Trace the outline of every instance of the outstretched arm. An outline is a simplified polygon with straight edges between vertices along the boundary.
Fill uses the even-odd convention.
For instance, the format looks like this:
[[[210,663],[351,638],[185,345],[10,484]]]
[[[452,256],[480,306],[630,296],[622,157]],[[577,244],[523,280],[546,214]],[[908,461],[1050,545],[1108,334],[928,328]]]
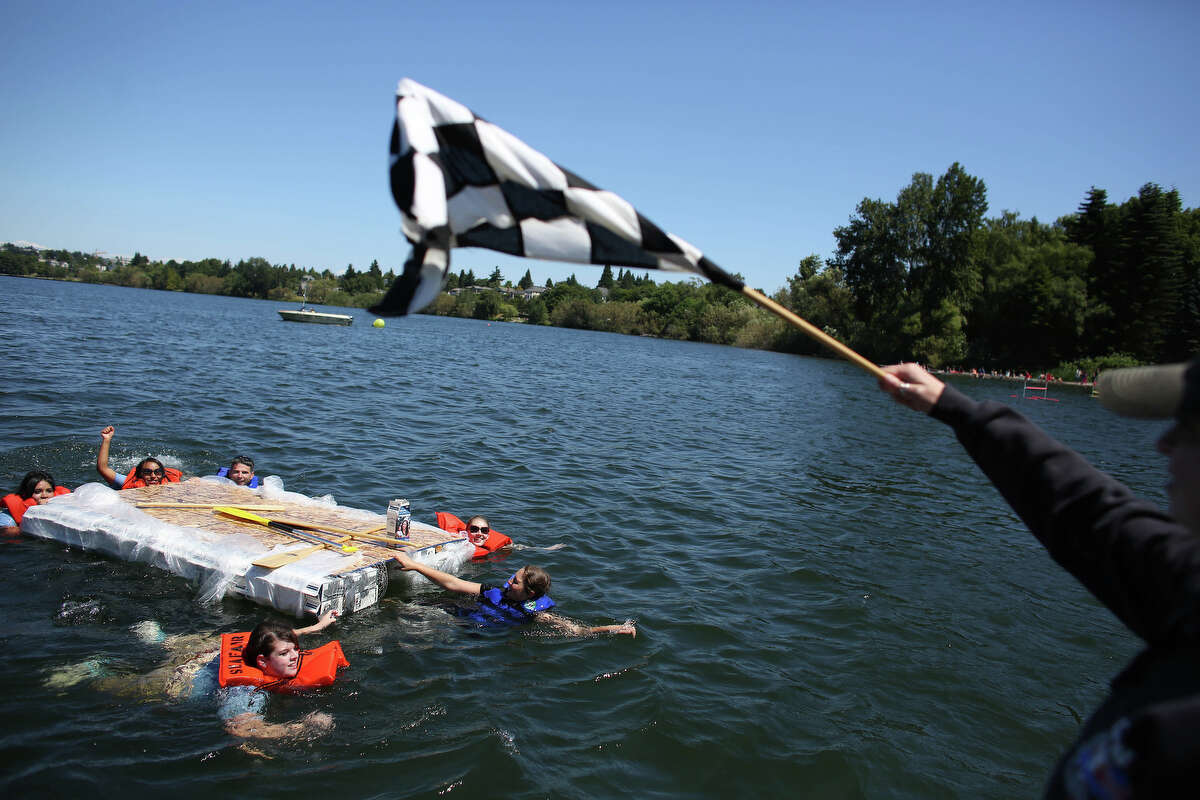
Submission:
[[[293,632],[298,636],[317,632],[327,627],[335,621],[339,615],[336,611],[330,610],[320,617],[317,622],[310,626],[294,629]]]
[[[587,626],[566,618],[550,613],[544,612],[537,615],[538,621],[545,623],[566,634],[581,636],[607,633],[636,636],[636,625],[631,621],[616,625]]]
[[[414,560],[405,553],[399,553],[396,558],[401,568],[407,571],[415,571],[447,590],[470,595],[478,595],[481,591],[482,587],[480,583],[467,581]]]
[[[97,455],[96,468],[98,472],[110,486],[114,481],[117,473],[108,466],[110,444],[115,432],[114,426],[110,425],[101,430],[101,443]]]
[[[324,712],[311,712],[297,721],[289,723],[267,723],[258,713],[246,712],[225,721],[225,729],[229,734],[242,738],[275,739],[288,737],[299,738],[315,738],[333,728],[333,718]]]

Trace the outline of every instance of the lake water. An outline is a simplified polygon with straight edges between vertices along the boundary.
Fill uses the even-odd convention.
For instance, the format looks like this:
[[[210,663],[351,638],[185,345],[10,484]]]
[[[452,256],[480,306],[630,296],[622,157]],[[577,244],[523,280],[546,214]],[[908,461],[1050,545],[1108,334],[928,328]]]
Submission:
[[[0,793],[109,796],[131,788],[199,795],[332,791],[346,797],[964,797],[1005,798],[1037,795],[1051,766],[1137,642],[1048,558],[940,424],[895,406],[855,367],[835,361],[609,334],[425,316],[390,320],[381,331],[360,308],[352,327],[301,325],[278,320],[280,303],[0,277],[0,347],[10,368],[0,390],[0,486],[10,492],[27,468],[44,467],[69,486],[92,480],[100,427],[114,423],[113,465],[122,470],[150,451],[190,474],[205,474],[242,452],[294,490],[381,512],[392,497],[410,497],[416,518],[481,512],[525,547],[505,559],[466,566],[464,578],[496,582],[527,561],[550,570],[559,611],[593,625],[637,619],[639,636],[562,639],[531,632],[479,633],[438,609],[440,590],[394,591],[379,604],[333,626],[352,664],[333,687],[311,697],[273,697],[267,719],[284,722],[316,709],[333,714],[335,731],[313,742],[263,744],[250,753],[224,732],[213,703],[150,701],[98,692],[86,682],[60,690],[44,685],[51,671],[95,658],[112,671],[147,672],[162,662],[160,649],[137,641],[129,626],[154,618],[168,634],[224,632],[251,628],[266,610],[236,598],[201,606],[197,587],[164,572],[26,538],[0,546],[9,687],[0,700]],[[1098,464],[1161,503],[1164,466],[1151,447],[1159,426],[1117,420],[1081,390],[1051,389],[1058,402],[1023,402],[1010,382],[965,380],[957,385],[970,395],[1013,403]]]

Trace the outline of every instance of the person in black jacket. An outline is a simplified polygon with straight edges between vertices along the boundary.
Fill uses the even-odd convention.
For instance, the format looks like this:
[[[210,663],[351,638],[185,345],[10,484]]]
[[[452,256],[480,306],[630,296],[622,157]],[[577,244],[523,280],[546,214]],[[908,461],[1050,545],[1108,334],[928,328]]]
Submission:
[[[911,363],[885,367],[879,386],[903,406],[926,413],[951,427],[965,449],[1052,556],[1144,641],[1145,647],[1113,681],[1108,695],[1085,723],[1076,741],[1056,765],[1045,790],[1046,798],[1191,797],[1200,785],[1200,360],[1185,364],[1115,370],[1101,375],[1097,387],[1102,404],[1122,415],[1149,418],[1175,418],[1156,446],[1168,459],[1170,512],[1135,497],[1132,492],[1003,403],[973,401]]]

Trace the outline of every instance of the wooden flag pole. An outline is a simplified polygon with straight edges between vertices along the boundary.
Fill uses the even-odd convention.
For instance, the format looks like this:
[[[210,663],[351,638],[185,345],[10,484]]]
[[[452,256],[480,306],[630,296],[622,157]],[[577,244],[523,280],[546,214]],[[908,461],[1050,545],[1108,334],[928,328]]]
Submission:
[[[881,368],[839,341],[835,339],[783,306],[749,286],[744,285],[741,289],[742,294],[760,306],[774,313],[794,326],[802,330],[809,336],[876,377],[881,378],[887,375]]]

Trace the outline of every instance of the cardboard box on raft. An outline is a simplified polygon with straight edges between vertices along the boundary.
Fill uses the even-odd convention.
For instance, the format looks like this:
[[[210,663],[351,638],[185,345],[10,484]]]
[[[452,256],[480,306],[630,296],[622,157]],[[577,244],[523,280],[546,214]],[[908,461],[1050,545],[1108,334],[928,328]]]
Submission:
[[[268,486],[254,491],[221,479],[193,478],[179,483],[117,491],[98,483],[85,484],[71,494],[60,496],[26,511],[21,527],[23,533],[123,559],[150,564],[199,584],[202,594],[240,596],[298,618],[307,614],[320,615],[330,610],[348,614],[377,603],[387,590],[390,576],[412,580],[394,561],[397,549],[360,540],[348,542],[358,549],[350,555],[326,548],[274,570],[250,563],[268,553],[308,548],[312,545],[265,526],[220,516],[208,508],[138,508],[137,503],[180,503],[283,507],[278,511],[257,511],[258,516],[379,534],[385,516],[353,508],[331,505]],[[412,546],[404,548],[413,559],[455,574],[472,556],[475,548],[463,537],[413,519],[409,541]]]

